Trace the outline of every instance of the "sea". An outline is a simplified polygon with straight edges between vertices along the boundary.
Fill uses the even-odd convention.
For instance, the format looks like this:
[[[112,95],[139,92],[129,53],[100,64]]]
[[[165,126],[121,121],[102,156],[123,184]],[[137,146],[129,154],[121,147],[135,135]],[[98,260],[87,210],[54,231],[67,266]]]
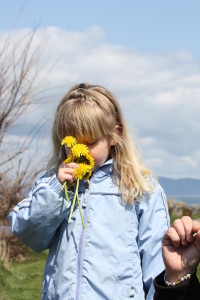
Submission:
[[[180,201],[186,202],[186,203],[188,206],[193,205],[200,205],[200,195],[186,196],[181,196],[183,195],[179,196],[177,195],[173,196],[170,195],[166,196],[170,199],[172,199]]]

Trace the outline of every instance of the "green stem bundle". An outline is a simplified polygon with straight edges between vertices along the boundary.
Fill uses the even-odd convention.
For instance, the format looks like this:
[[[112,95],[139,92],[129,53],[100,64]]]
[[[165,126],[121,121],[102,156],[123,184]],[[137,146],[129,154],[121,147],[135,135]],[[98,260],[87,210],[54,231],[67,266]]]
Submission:
[[[68,221],[69,224],[70,222],[72,217],[72,213],[73,213],[76,200],[77,199],[78,206],[81,218],[83,229],[85,229],[84,221],[83,219],[80,203],[78,193],[79,181],[79,177],[77,180],[76,188],[73,200],[71,207],[70,215]]]

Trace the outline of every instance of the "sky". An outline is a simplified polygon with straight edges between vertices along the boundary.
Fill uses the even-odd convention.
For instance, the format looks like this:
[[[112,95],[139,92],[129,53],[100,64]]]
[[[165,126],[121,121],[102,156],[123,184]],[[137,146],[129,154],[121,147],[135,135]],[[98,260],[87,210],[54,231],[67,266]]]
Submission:
[[[32,0],[26,1],[0,1],[0,27],[2,40],[13,27],[12,38],[16,41],[20,37],[37,27],[34,44],[34,48],[42,40],[44,49],[41,56],[41,69],[40,78],[45,78],[43,89],[34,98],[34,107],[26,117],[22,116],[23,130],[18,126],[9,133],[7,140],[11,141],[21,136],[25,129],[30,130],[36,124],[43,124],[43,131],[39,138],[39,147],[45,149],[45,154],[50,148],[51,126],[55,109],[63,94],[73,85],[78,82],[87,82],[103,85],[109,89],[117,96],[128,124],[136,139],[143,158],[148,167],[158,176],[162,176],[174,178],[200,178],[200,123],[199,119],[200,107],[200,44],[199,40],[200,24],[200,1],[171,0],[165,1],[155,0],[93,1],[88,0],[82,1],[45,1]],[[24,47],[22,42],[19,47]]]

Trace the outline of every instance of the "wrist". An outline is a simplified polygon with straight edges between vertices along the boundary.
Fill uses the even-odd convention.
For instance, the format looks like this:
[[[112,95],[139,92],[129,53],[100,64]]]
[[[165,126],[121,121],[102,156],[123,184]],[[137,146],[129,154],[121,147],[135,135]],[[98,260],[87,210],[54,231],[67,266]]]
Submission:
[[[187,274],[193,274],[195,272],[195,268],[188,268],[184,270],[174,271],[176,270],[168,270],[166,267],[165,270],[165,279],[170,282],[176,282],[178,280],[182,277],[183,277]]]
[[[177,272],[173,271],[174,272],[168,272],[166,269],[165,272],[164,277],[166,281],[170,282],[174,282],[178,280],[180,278],[186,274],[186,273],[181,272]]]
[[[170,276],[165,273],[164,276],[164,281],[166,286],[171,287],[169,286],[174,286],[180,284],[182,282],[189,280],[194,273],[195,271],[191,272],[193,273],[187,273],[183,274],[177,273],[173,274],[173,276]]]

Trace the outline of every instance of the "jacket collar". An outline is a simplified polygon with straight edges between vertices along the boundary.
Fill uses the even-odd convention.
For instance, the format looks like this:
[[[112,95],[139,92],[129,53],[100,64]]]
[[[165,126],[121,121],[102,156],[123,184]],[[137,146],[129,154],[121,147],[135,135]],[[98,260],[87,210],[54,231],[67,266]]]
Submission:
[[[110,159],[96,169],[94,171],[89,181],[93,182],[97,182],[96,183],[100,181],[105,177],[113,173],[113,159]],[[80,181],[79,190],[79,192],[84,192],[87,187],[88,183],[88,181]]]
[[[91,178],[95,177],[96,178],[100,178],[113,172],[113,159],[110,159],[108,160],[103,164],[96,169],[94,171],[91,177]]]

